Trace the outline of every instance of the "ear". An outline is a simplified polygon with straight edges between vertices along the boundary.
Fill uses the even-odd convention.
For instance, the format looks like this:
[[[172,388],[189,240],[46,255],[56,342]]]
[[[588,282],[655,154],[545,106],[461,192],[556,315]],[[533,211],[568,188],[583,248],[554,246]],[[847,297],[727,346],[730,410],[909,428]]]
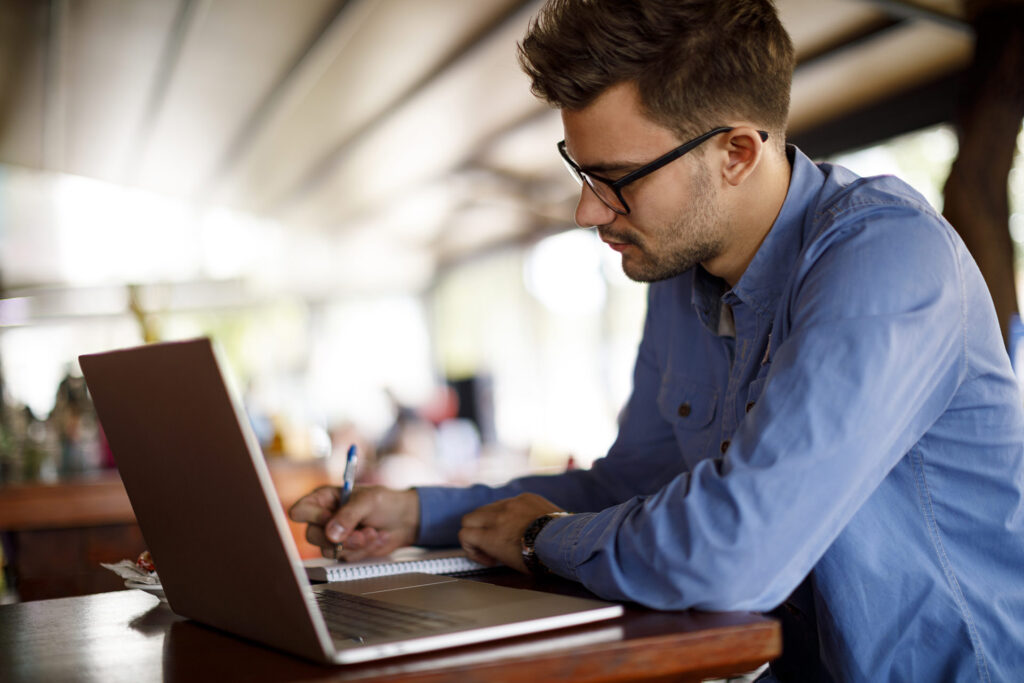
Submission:
[[[724,180],[732,186],[739,186],[750,175],[760,162],[764,149],[764,143],[758,130],[748,126],[738,126],[726,133],[723,142],[728,156],[727,161],[722,170]]]

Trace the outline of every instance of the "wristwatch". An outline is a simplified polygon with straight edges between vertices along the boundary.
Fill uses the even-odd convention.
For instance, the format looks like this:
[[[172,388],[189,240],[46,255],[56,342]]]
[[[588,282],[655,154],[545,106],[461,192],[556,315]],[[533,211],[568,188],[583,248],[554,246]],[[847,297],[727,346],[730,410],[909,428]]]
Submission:
[[[535,543],[538,536],[545,526],[554,519],[572,514],[567,512],[553,512],[541,516],[532,521],[524,532],[521,542],[521,552],[524,563],[529,571],[534,574],[543,574],[549,572],[540,560],[535,551]]]

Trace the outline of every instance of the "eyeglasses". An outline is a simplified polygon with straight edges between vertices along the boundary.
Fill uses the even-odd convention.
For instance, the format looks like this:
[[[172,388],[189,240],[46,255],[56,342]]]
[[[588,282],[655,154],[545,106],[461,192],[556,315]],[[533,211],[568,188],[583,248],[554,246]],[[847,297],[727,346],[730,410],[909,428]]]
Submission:
[[[716,135],[733,130],[733,127],[717,127],[685,143],[647,164],[630,172],[615,181],[583,170],[567,153],[565,139],[558,143],[557,147],[570,172],[581,185],[585,183],[606,206],[619,215],[627,215],[632,211],[622,195],[622,188],[650,174],[682,156]],[[768,132],[758,131],[762,141],[767,141]]]

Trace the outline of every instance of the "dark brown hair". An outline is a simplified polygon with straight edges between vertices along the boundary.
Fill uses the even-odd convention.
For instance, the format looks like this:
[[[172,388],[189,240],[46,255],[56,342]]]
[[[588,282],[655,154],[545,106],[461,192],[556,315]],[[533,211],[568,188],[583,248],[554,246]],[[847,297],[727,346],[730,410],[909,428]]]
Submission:
[[[696,135],[731,118],[742,118],[767,129],[778,142],[784,138],[794,63],[793,46],[778,17],[772,0],[550,0],[533,20],[519,48],[519,62],[532,79],[532,92],[556,107],[572,110],[583,109],[608,87],[629,80],[636,84],[643,107],[652,120],[684,136]]]

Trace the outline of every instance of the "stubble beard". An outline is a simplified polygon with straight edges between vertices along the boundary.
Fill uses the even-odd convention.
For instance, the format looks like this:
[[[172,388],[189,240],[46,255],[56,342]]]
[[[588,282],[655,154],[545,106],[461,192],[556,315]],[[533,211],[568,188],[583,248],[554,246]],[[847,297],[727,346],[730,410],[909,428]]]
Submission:
[[[675,277],[703,262],[707,262],[722,252],[722,240],[718,227],[719,215],[712,196],[712,189],[709,174],[700,172],[695,175],[689,194],[690,201],[668,226],[646,235],[617,236],[635,247],[634,254],[623,253],[622,268],[627,277],[637,282],[650,283]]]

